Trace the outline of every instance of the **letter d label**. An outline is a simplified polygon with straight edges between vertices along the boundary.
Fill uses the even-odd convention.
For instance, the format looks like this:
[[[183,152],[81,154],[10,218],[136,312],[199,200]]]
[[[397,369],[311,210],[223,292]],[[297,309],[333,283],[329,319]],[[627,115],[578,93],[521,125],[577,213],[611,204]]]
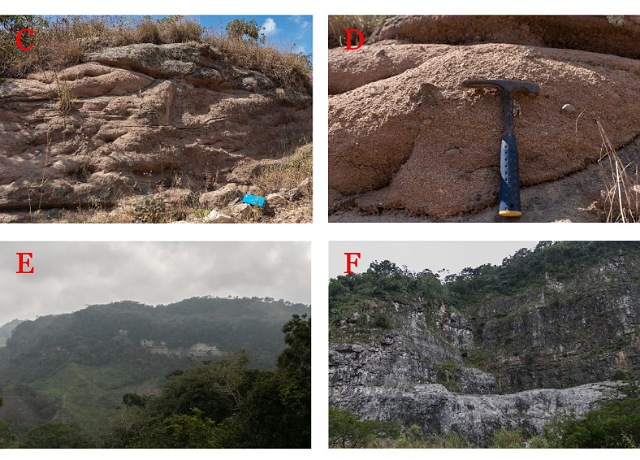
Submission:
[[[345,28],[346,36],[346,41],[347,45],[345,49],[346,50],[356,50],[362,47],[364,43],[364,36],[362,32],[360,30],[356,29],[347,28],[346,30]],[[355,33],[356,34],[358,38],[357,45],[354,47],[351,46],[351,33]]]

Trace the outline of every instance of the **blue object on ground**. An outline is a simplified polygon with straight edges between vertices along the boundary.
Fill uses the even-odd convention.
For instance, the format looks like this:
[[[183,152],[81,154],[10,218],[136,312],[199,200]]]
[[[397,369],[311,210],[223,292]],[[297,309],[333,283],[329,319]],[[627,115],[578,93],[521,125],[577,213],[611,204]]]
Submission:
[[[242,200],[243,203],[246,203],[253,206],[263,207],[265,203],[265,198],[263,197],[253,195],[249,194],[245,194]]]

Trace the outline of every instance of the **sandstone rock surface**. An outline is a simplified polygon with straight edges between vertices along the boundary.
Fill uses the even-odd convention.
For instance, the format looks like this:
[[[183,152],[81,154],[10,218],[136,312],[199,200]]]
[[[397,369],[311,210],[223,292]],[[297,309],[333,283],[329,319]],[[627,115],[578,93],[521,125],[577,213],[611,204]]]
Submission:
[[[544,47],[574,49],[621,56],[636,59],[640,58],[640,49],[638,45],[640,38],[640,16],[550,16],[398,16],[389,18],[377,32],[371,37],[370,42],[395,39],[413,43],[443,43],[452,44],[503,43],[529,45]]]
[[[503,122],[502,106],[498,91],[465,89],[460,84],[467,79],[508,79],[535,82],[541,87],[538,97],[516,96],[515,131],[520,153],[520,180],[523,191],[523,211],[525,215],[536,207],[535,199],[524,200],[527,189],[544,184],[555,184],[548,212],[534,212],[528,221],[597,221],[599,217],[583,211],[599,200],[604,184],[596,167],[583,182],[584,186],[570,193],[578,180],[564,187],[562,183],[600,160],[603,155],[603,139],[598,124],[618,152],[627,151],[629,162],[637,164],[640,153],[636,141],[640,135],[640,115],[636,109],[640,92],[640,62],[632,52],[638,42],[608,37],[604,43],[630,43],[628,51],[581,46],[599,52],[548,48],[565,40],[565,46],[578,46],[578,38],[588,41],[591,19],[576,34],[576,41],[556,37],[552,43],[534,37],[549,37],[531,26],[522,40],[507,44],[508,40],[495,32],[493,21],[517,21],[510,17],[480,18],[473,28],[466,24],[472,17],[402,17],[390,20],[371,43],[356,51],[329,49],[329,213],[352,208],[360,213],[380,216],[362,220],[385,220],[384,214],[400,211],[399,220],[411,220],[411,216],[420,216],[420,220],[494,221],[499,189],[499,153]],[[606,23],[614,36],[635,36],[640,25],[628,17],[624,27],[615,26],[602,17],[593,19],[597,24]],[[334,220],[360,220],[355,214]],[[614,51],[637,59],[612,55]],[[448,33],[451,22],[459,24]],[[430,28],[430,23],[443,25]]]
[[[278,84],[255,70],[237,68],[227,63],[216,49],[204,44],[138,44],[109,49],[87,56],[86,62],[61,71],[31,74],[26,79],[8,79],[0,84],[0,221],[47,221],[51,209],[64,220],[73,221],[78,212],[102,212],[106,221],[128,221],[132,215],[125,213],[124,203],[139,208],[160,193],[170,189],[192,194],[192,198],[181,203],[186,208],[200,199],[198,195],[223,188],[227,183],[250,186],[255,177],[237,171],[254,171],[259,164],[289,157],[296,148],[312,139],[311,120],[311,92],[309,84],[292,77],[289,85]],[[164,202],[168,217],[174,220],[194,219]]]

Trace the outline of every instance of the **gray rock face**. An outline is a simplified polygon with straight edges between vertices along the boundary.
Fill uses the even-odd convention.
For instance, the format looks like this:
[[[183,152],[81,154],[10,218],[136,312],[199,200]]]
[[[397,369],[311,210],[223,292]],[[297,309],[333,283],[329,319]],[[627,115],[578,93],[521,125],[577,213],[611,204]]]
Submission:
[[[341,322],[339,344],[333,338],[329,354],[330,406],[355,412],[363,419],[399,422],[406,427],[416,424],[426,433],[444,434],[452,430],[474,443],[487,445],[496,429],[520,427],[526,435],[539,434],[545,424],[555,416],[566,414],[582,415],[595,408],[596,402],[616,397],[619,374],[633,374],[640,370],[640,264],[637,255],[612,255],[575,274],[558,279],[547,277],[511,295],[492,294],[472,305],[447,306],[401,305],[395,302],[371,301],[356,318],[352,316]],[[380,331],[367,317],[385,314],[394,327]]]
[[[544,425],[556,415],[571,414],[579,416],[594,408],[597,401],[614,397],[616,385],[614,382],[604,382],[565,389],[545,389],[533,390],[507,395],[467,395],[451,393],[444,386],[437,384],[428,384],[399,387],[377,387],[365,386],[357,388],[347,397],[343,394],[337,394],[333,388],[330,394],[330,404],[341,409],[346,409],[362,415],[363,419],[399,422],[405,426],[418,425],[426,432],[442,434],[452,431],[480,445],[486,445],[494,432],[502,428],[512,428],[520,427],[527,435],[540,434]]]
[[[197,45],[179,43],[166,45],[144,44],[135,44],[108,49],[88,55],[87,60],[115,67],[129,69],[158,78],[182,77],[195,85],[244,89],[251,91],[266,90],[275,88],[275,83],[259,72],[238,69],[224,62],[221,55],[213,48],[204,44]]]
[[[379,385],[401,385],[411,383],[433,383],[438,382],[439,364],[447,362],[457,363],[457,368],[462,365],[459,351],[431,331],[429,325],[431,321],[429,314],[424,308],[419,306],[410,308],[398,306],[398,310],[403,310],[404,321],[396,325],[393,330],[375,332],[371,332],[368,343],[347,343],[331,345],[329,355],[329,373],[331,385],[337,387],[343,387]],[[346,322],[354,318],[348,318]]]
[[[500,392],[510,392],[543,387],[562,387],[605,380],[611,377],[616,371],[631,372],[639,369],[640,343],[640,285],[632,281],[638,268],[636,262],[620,257],[615,260],[606,262],[571,279],[560,281],[549,279],[544,287],[530,290],[520,296],[495,298],[475,313],[478,346],[496,358],[487,363],[487,370],[499,376],[498,387]]]
[[[474,338],[471,323],[458,312],[452,308],[448,308],[443,304],[435,315],[435,323],[437,327],[441,329],[444,336],[447,341],[458,348],[463,349],[469,349],[474,347]]]
[[[471,394],[473,393],[484,394],[497,393],[496,377],[492,374],[486,373],[474,368],[463,367],[458,369],[453,373],[453,377],[459,384],[459,392]]]

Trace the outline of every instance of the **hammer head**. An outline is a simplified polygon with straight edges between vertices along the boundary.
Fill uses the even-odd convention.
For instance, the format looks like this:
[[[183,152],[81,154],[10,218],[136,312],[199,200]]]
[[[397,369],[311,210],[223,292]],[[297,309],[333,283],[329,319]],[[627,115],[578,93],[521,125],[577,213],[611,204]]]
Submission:
[[[537,95],[539,92],[539,85],[532,83],[523,81],[511,80],[467,80],[462,82],[462,86],[473,88],[479,88],[489,86],[495,86],[501,89],[502,92],[506,94],[520,93]]]

